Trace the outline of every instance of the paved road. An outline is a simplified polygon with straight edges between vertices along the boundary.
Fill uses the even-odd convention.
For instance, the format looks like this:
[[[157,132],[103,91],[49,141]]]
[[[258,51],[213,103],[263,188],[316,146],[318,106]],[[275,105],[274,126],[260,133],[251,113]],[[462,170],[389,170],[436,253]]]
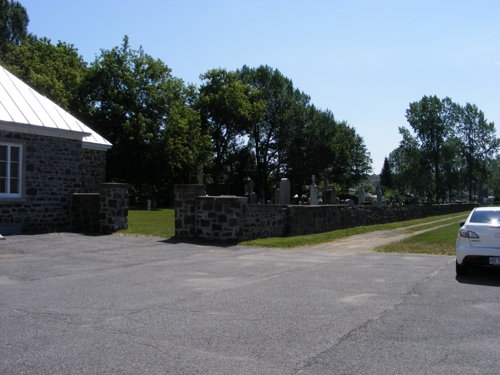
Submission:
[[[346,250],[332,245],[327,249],[271,250],[247,247],[221,247],[176,243],[156,238],[52,234],[29,236],[12,236],[0,242],[0,374],[489,374],[500,373],[500,273],[491,271],[475,272],[466,279],[455,279],[454,257],[367,253],[364,248]]]

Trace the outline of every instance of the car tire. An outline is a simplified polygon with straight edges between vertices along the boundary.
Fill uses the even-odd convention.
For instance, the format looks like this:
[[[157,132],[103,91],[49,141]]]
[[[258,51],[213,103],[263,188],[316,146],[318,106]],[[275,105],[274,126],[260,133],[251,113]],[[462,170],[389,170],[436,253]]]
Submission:
[[[456,275],[459,276],[467,276],[468,267],[464,264],[461,265],[456,262]]]

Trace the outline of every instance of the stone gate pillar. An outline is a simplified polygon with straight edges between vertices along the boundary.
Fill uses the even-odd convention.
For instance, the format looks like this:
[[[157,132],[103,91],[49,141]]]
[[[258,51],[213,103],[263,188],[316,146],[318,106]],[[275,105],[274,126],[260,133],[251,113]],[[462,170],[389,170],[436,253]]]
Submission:
[[[196,222],[195,220],[196,216],[196,197],[206,195],[206,186],[201,184],[191,184],[187,185],[174,185],[175,205],[175,235],[182,237],[194,237],[196,234],[195,226]]]
[[[128,211],[129,207],[128,196],[128,189],[129,185],[125,183],[103,183],[99,185],[100,205],[99,220],[100,228],[100,232],[105,233],[115,232],[115,231],[128,228]]]

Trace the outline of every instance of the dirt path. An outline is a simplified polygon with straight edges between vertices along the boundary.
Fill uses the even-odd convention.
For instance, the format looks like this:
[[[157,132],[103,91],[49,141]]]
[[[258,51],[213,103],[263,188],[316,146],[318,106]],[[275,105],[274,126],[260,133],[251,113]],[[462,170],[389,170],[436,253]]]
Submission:
[[[336,253],[363,253],[372,252],[375,248],[389,243],[394,242],[429,231],[449,225],[451,224],[448,223],[441,225],[439,223],[451,219],[447,218],[448,219],[443,219],[393,230],[379,231],[358,235],[352,236],[331,242],[317,245],[308,246],[308,249],[322,251],[332,251]],[[431,224],[433,223],[437,225],[431,228],[409,233],[405,231],[408,229]],[[463,219],[464,215],[457,215],[457,224]]]

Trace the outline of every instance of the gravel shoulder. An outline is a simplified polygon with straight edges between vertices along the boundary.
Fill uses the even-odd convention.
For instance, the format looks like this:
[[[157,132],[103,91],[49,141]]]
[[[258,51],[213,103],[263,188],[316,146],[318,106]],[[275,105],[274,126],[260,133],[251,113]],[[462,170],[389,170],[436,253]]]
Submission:
[[[319,251],[332,251],[338,253],[366,253],[373,252],[376,247],[385,245],[392,242],[395,242],[449,225],[449,222],[445,224],[441,223],[450,219],[446,219],[442,219],[427,223],[391,230],[377,231],[348,237],[327,243],[317,245],[305,246],[309,249]],[[407,229],[431,224],[434,223],[434,227],[408,233]],[[463,217],[463,215],[457,215],[457,223],[459,222],[458,219]]]

